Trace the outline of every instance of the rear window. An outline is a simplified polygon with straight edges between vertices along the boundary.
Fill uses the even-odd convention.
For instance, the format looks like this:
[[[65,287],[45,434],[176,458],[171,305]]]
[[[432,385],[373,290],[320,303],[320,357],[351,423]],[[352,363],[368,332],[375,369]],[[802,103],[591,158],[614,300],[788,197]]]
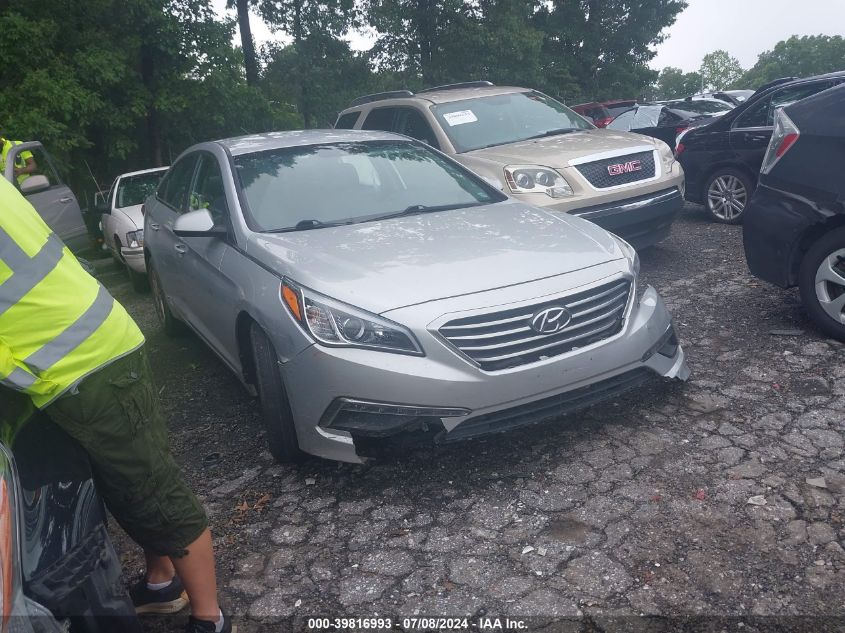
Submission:
[[[119,183],[116,195],[115,204],[115,208],[121,208],[140,205],[143,204],[147,197],[155,192],[166,170],[122,178]]]
[[[340,116],[337,121],[335,125],[335,129],[354,129],[354,126],[360,115],[360,111],[350,112]]]

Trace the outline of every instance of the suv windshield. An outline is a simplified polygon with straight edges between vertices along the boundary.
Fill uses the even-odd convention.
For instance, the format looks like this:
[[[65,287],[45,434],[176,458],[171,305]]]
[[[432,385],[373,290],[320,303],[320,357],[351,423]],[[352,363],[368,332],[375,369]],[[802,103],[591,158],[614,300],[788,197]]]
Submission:
[[[450,102],[431,106],[433,112],[458,153],[552,135],[595,128],[590,123],[562,104],[538,92],[526,91]]]
[[[166,170],[159,171],[122,178],[119,183],[115,201],[115,208],[121,208],[135,206],[143,204],[146,199],[155,192]]]
[[[420,144],[401,141],[372,141],[287,147],[237,156],[234,160],[239,180],[247,202],[246,214],[259,231],[276,231],[313,229],[328,225],[363,222],[387,216],[476,206],[506,199],[507,198],[466,170]]]

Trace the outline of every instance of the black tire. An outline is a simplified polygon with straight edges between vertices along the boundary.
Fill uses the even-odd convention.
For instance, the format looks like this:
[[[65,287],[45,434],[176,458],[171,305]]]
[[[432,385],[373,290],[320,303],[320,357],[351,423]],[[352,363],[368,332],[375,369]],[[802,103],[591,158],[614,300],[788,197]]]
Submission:
[[[250,338],[255,365],[256,383],[261,404],[263,421],[270,452],[279,463],[287,463],[301,460],[304,456],[300,449],[288,398],[280,373],[276,351],[266,334],[257,324],[253,323],[250,330]]]
[[[146,274],[140,273],[134,270],[127,264],[126,269],[129,278],[133,288],[136,292],[144,294],[150,290],[149,280]]]
[[[164,332],[167,336],[177,336],[183,333],[185,327],[183,323],[173,315],[167,303],[166,297],[162,288],[160,279],[151,260],[148,260],[147,266],[149,282],[153,297],[153,301],[157,317]]]
[[[825,308],[823,300],[843,301],[842,297],[845,296],[845,226],[829,232],[815,242],[804,255],[799,272],[799,289],[803,303],[812,320],[826,335],[841,341],[845,341],[845,305],[839,308],[839,323],[830,313],[831,307]],[[843,275],[841,285],[837,280],[827,281],[818,277],[823,264],[833,255],[836,259],[843,258],[835,266],[835,272]]]
[[[706,182],[703,193],[703,200],[705,208],[712,219],[717,222],[736,225],[741,223],[745,210],[754,190],[754,184],[744,172],[733,168],[720,168],[710,175]]]

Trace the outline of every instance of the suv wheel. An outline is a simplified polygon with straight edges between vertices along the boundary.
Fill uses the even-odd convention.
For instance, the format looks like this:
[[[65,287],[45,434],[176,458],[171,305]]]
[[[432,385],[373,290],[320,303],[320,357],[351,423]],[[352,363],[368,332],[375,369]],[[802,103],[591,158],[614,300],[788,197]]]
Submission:
[[[256,380],[262,411],[263,422],[270,452],[277,461],[283,463],[296,461],[302,458],[303,454],[299,449],[298,441],[289,402],[279,369],[278,357],[272,343],[264,332],[257,324],[253,323],[250,330],[250,338],[255,366]]]
[[[753,186],[748,177],[742,172],[735,169],[720,169],[713,173],[708,180],[705,189],[705,207],[715,221],[730,224],[741,224],[743,214],[748,201],[753,191]]]
[[[829,232],[813,244],[803,258],[799,274],[799,287],[803,303],[812,319],[826,335],[845,342],[845,226]]]
[[[148,270],[148,277],[153,298],[153,302],[156,314],[164,332],[169,336],[175,336],[183,332],[184,325],[172,314],[170,309],[157,272],[151,260],[148,260],[147,266]]]

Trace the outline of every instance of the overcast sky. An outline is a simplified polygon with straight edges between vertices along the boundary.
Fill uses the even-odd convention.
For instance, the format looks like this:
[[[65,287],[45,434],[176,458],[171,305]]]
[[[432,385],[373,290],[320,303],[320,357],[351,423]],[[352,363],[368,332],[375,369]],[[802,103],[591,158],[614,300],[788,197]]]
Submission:
[[[753,66],[759,53],[772,48],[779,41],[794,35],[842,35],[845,30],[845,0],[689,0],[689,6],[668,30],[668,38],[656,48],[657,54],[650,66],[658,70],[666,66],[676,66],[687,72],[699,69],[703,55],[718,49],[724,49],[739,60],[744,69]],[[251,25],[257,44],[272,39],[288,39],[271,33],[258,17],[252,16]],[[353,33],[348,37],[354,49],[367,49],[371,44],[372,38]],[[226,0],[212,0],[219,13],[224,13]]]

